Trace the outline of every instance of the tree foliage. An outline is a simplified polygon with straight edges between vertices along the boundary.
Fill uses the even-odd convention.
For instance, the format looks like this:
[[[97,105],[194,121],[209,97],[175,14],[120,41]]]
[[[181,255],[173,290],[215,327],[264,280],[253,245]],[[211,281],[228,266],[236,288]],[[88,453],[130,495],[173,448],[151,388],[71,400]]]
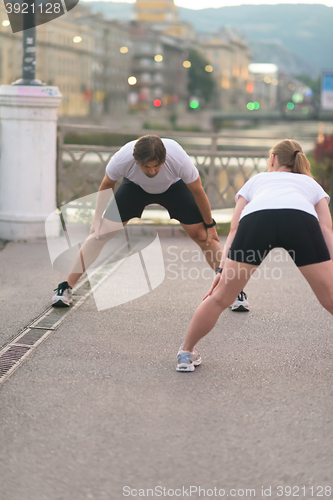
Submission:
[[[212,99],[215,86],[215,82],[213,78],[212,73],[207,72],[205,68],[209,63],[199,52],[193,49],[190,49],[189,54],[189,60],[191,63],[191,68],[190,66],[189,71],[188,90],[190,95],[203,99],[205,102],[209,102]]]

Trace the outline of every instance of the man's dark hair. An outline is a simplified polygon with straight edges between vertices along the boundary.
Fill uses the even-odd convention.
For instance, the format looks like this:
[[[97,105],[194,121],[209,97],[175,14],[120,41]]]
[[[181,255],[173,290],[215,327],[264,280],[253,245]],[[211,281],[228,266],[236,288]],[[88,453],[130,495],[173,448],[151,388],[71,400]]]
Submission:
[[[134,158],[138,163],[142,164],[153,161],[156,161],[159,165],[165,162],[166,156],[166,150],[164,145],[160,137],[156,135],[146,135],[139,138],[135,144],[133,154]]]

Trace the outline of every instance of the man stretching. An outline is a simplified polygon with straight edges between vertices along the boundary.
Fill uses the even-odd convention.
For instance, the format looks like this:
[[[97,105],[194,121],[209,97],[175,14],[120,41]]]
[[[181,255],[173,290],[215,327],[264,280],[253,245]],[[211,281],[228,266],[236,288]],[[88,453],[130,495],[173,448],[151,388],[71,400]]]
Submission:
[[[65,282],[60,283],[51,303],[55,307],[71,306],[72,298],[72,288],[84,272],[96,259],[104,246],[116,234],[115,225],[120,216],[123,227],[133,218],[141,216],[145,206],[152,204],[159,204],[167,209],[171,218],[178,220],[187,234],[201,247],[208,263],[215,271],[218,267],[223,252],[212,216],[210,204],[202,185],[198,170],[181,146],[174,140],[161,138],[155,135],[146,135],[135,141],[131,141],[121,148],[111,159],[106,168],[106,174],[100,186],[95,213],[89,236],[84,243]],[[230,308],[235,311],[248,311],[249,307],[245,293],[241,293]],[[125,177],[114,197],[105,210],[107,203],[101,192],[107,190],[114,189],[116,183],[121,177]]]

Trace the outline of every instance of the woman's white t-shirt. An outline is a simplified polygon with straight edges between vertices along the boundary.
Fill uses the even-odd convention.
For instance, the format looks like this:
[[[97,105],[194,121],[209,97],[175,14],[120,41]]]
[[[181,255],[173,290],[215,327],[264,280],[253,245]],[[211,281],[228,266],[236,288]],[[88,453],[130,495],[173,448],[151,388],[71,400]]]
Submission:
[[[253,177],[248,181],[244,185],[237,193],[235,198],[237,203],[239,196],[244,197],[248,202],[241,214],[240,220],[244,216],[256,211],[268,209],[295,209],[304,211],[318,218],[317,214],[314,207],[322,198],[326,198],[329,203],[330,198],[320,185],[312,178],[306,175],[279,171],[281,172],[266,172],[258,174]]]
[[[133,156],[133,152],[136,141],[132,141],[123,146],[111,159],[106,168],[106,173],[111,180],[116,181],[123,177],[125,177],[139,186],[148,193],[156,194],[165,192],[171,185],[181,179],[187,184],[191,183],[198,179],[199,175],[198,169],[194,165],[190,158],[180,145],[174,140],[162,138],[162,141],[166,149],[166,159],[159,173],[155,177],[150,178],[143,173]]]

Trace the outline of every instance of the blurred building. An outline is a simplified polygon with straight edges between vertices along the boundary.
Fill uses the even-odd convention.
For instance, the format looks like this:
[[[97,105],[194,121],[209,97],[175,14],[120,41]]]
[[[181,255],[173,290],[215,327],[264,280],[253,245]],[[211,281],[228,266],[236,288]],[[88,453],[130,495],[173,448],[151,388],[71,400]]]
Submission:
[[[4,4],[2,1],[0,4],[0,83],[6,85],[10,84],[22,76],[22,34],[20,33],[14,35],[8,22],[8,17],[5,10]]]
[[[36,77],[48,85],[58,86],[63,96],[62,102],[58,111],[59,115],[75,116],[98,115],[115,112],[125,112],[128,108],[129,85],[127,81],[130,74],[131,61],[129,32],[128,27],[122,25],[115,21],[107,21],[100,15],[92,15],[89,8],[80,5],[65,15],[37,27],[36,42]],[[2,23],[8,19],[2,2],[0,8],[0,84],[9,84],[22,77],[22,32],[13,34],[10,25],[4,27]]]
[[[36,46],[36,78],[49,85],[58,86],[63,96],[60,108],[58,110],[58,115],[80,116],[89,114],[90,110],[89,101],[85,92],[92,87],[92,71],[94,40],[92,31],[89,26],[76,26],[66,15],[58,18],[49,23],[44,24],[37,27]],[[8,19],[2,2],[0,8],[0,17],[1,21],[0,30],[0,83],[9,85],[22,77],[22,32],[12,33],[10,25],[4,27],[2,22]]]
[[[227,110],[242,110],[246,104],[247,100],[247,93],[246,88],[248,80],[248,67],[251,57],[247,43],[238,36],[233,30],[227,29],[221,29],[218,33],[210,34],[198,34],[198,40],[199,48],[204,56],[210,64],[213,77],[216,83],[216,91],[215,102],[220,109]]]
[[[69,13],[74,23],[80,26],[88,25],[92,32],[94,41],[92,68],[92,86],[90,89],[91,109],[92,115],[98,115],[117,112],[125,112],[128,108],[128,102],[129,86],[127,81],[130,74],[131,61],[130,38],[129,30],[128,26],[115,21],[106,20],[101,14],[92,14],[89,8],[79,4],[74,10]]]
[[[305,84],[295,78],[288,75],[280,71],[278,67],[274,64],[268,64],[254,63],[249,65],[249,81],[247,87],[249,101],[253,102],[257,102],[262,110],[279,110],[287,113],[299,109],[304,114],[308,114],[313,107],[312,99],[313,93]]]
[[[174,0],[136,0],[134,7],[134,19],[140,23],[157,31],[185,40],[194,41],[196,37],[194,30],[191,24],[184,21],[179,20],[178,15],[178,10],[174,3]]]
[[[249,81],[247,85],[248,101],[258,102],[261,110],[276,110],[278,99],[279,71],[277,66],[274,64],[253,63],[249,65]]]
[[[186,106],[188,97],[187,88],[187,70],[183,67],[183,63],[186,58],[188,53],[186,43],[168,35],[150,30],[139,23],[134,22],[131,26],[132,82],[133,83],[130,95],[130,101],[132,109],[150,109],[155,104],[156,107],[160,107],[159,100],[162,106],[171,109]]]

